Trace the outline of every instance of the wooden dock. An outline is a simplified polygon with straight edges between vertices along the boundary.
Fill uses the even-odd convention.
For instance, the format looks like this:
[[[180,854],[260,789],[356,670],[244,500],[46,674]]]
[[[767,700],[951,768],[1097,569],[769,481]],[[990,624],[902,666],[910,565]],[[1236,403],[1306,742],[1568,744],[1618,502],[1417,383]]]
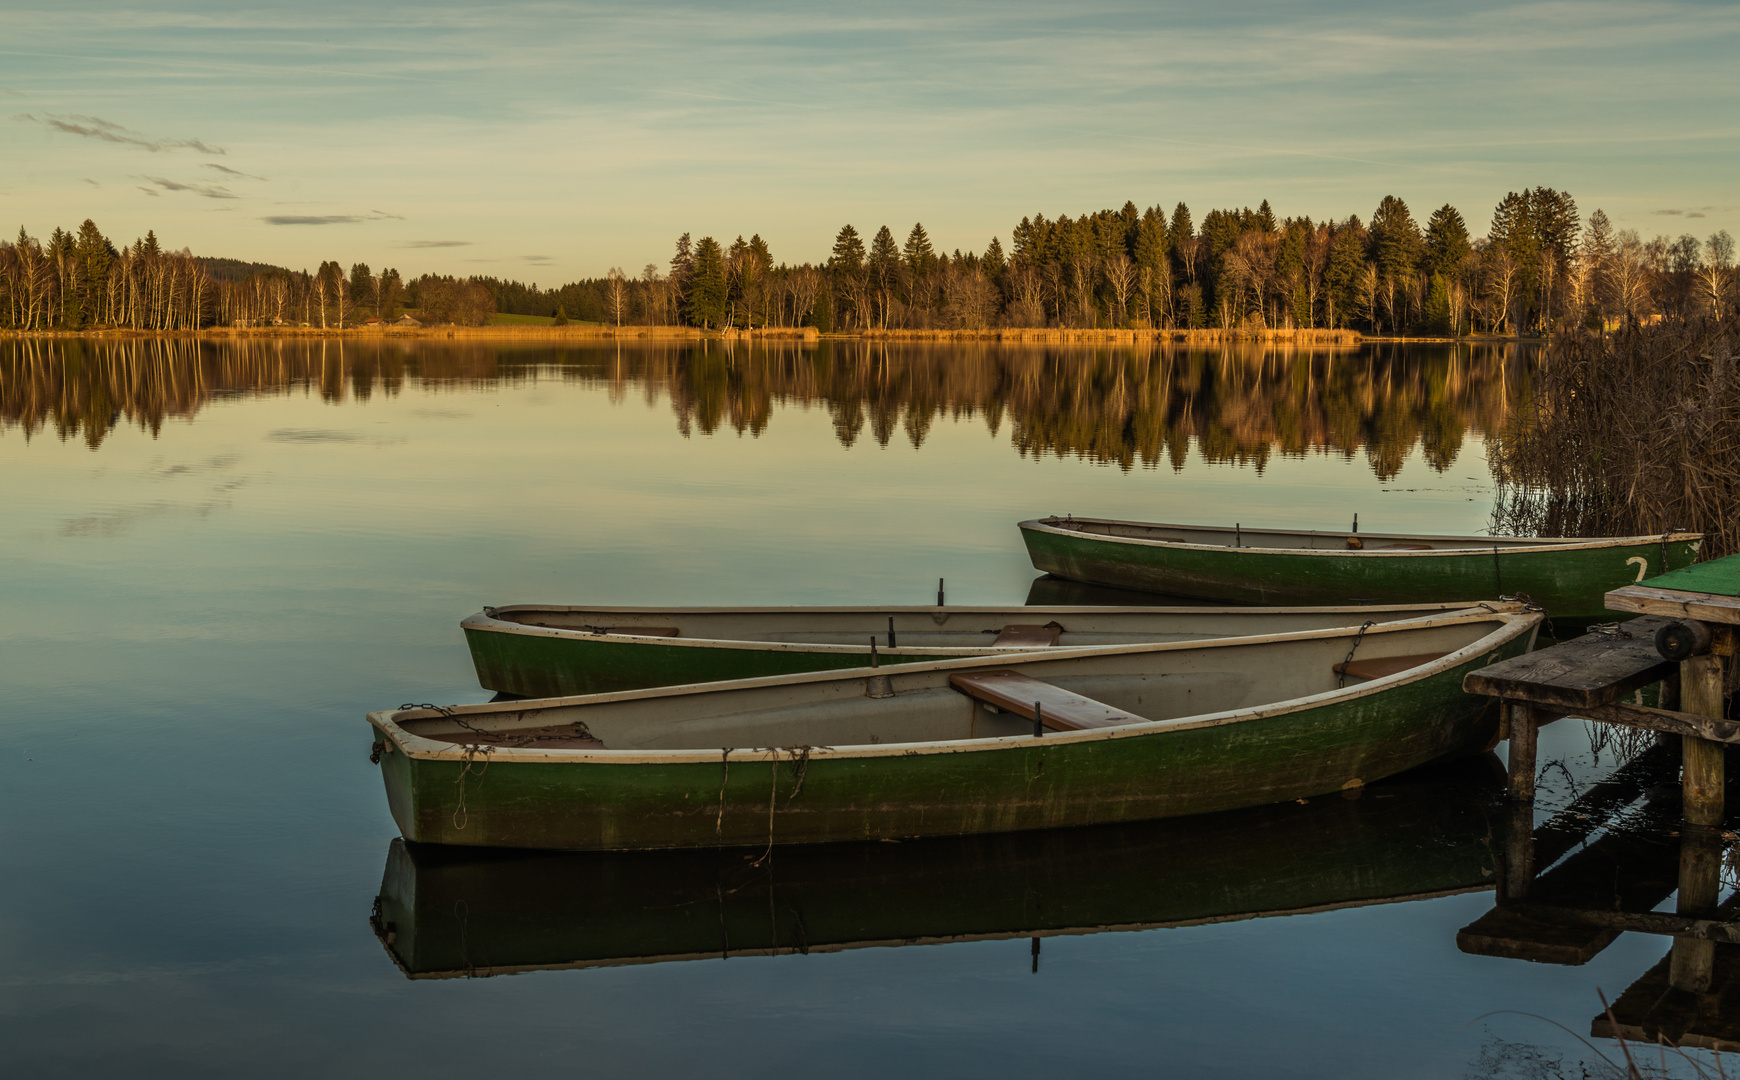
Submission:
[[[1458,946],[1467,952],[1558,964],[1584,964],[1625,931],[1671,937],[1671,953],[1592,1022],[1593,1035],[1724,1049],[1740,1049],[1740,898],[1717,906],[1724,844],[1726,749],[1740,743],[1740,724],[1729,717],[1728,698],[1737,678],[1736,643],[1740,636],[1740,557],[1732,557],[1674,572],[1608,593],[1605,606],[1642,617],[1604,627],[1570,642],[1487,667],[1467,677],[1464,689],[1500,699],[1509,743],[1508,794],[1513,803],[1494,909],[1458,933]],[[1678,754],[1681,825],[1676,836],[1612,829],[1574,854],[1562,842],[1589,813],[1579,810],[1569,824],[1562,813],[1536,831],[1533,824],[1538,728],[1566,716],[1654,731],[1659,744],[1584,795],[1608,807],[1628,804],[1649,791],[1642,774],[1652,768],[1660,776],[1664,755]],[[1645,706],[1640,690],[1658,684],[1657,705]],[[1674,913],[1652,910],[1677,890]]]

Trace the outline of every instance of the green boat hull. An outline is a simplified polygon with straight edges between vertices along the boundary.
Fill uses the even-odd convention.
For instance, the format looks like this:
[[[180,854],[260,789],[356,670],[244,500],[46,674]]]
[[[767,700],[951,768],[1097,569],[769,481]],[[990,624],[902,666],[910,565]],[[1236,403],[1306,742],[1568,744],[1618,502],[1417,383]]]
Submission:
[[[1452,597],[1526,595],[1556,622],[1607,621],[1617,617],[1602,606],[1604,593],[1651,576],[1693,564],[1700,540],[1646,541],[1616,546],[1538,550],[1520,548],[1378,556],[1371,552],[1308,552],[1263,548],[1129,543],[1105,536],[1028,528],[1025,522],[1021,532],[1036,570],[1089,583],[1211,600],[1259,604],[1421,603]]]
[[[861,654],[819,651],[718,648],[696,649],[673,648],[656,640],[626,642],[621,639],[593,640],[578,636],[550,637],[499,633],[465,627],[466,638],[481,687],[525,697],[549,697],[610,692],[640,688],[851,669],[865,665]],[[879,661],[895,665],[974,656],[970,651],[914,654],[895,649],[881,649]]]
[[[1479,666],[1526,651],[1530,633],[1506,636],[1460,663],[1386,689],[1214,723],[1142,729],[1107,738],[1004,739],[960,749],[809,756],[795,748],[658,756],[579,755],[571,760],[481,752],[435,756],[390,751],[379,756],[391,811],[405,839],[423,843],[577,850],[611,850],[813,843],[1010,832],[1204,814],[1319,795],[1394,775],[1441,757],[1481,750],[1496,741],[1497,709],[1461,690],[1464,677]]]
[[[995,635],[1008,624],[1058,624],[1058,648],[1245,636],[1360,624],[1368,619],[1388,622],[1441,614],[1454,605],[1436,600],[1429,605],[1273,609],[1209,607],[1113,607],[1050,605],[1039,608],[856,608],[708,609],[687,612],[662,609],[534,608],[528,605],[488,609],[461,622],[481,687],[523,698],[547,698],[686,684],[847,670],[871,664],[867,639],[877,640],[879,663],[894,666],[1018,652],[995,648]],[[638,636],[635,629],[661,623],[680,624],[677,635]],[[902,624],[894,646],[889,645],[884,619]]]
[[[1131,929],[1288,914],[1490,888],[1495,870],[1491,847],[1503,768],[1489,756],[1418,772],[1367,789],[1357,800],[1338,796],[1179,821],[909,842],[785,848],[766,860],[740,850],[637,853],[514,854],[392,842],[371,924],[400,968],[411,978],[475,977],[524,971]]]

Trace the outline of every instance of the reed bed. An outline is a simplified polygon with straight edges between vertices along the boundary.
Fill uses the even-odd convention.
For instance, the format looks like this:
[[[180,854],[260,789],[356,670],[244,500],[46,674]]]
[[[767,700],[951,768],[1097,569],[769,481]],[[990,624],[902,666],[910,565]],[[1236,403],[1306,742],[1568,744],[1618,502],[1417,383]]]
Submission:
[[[1488,449],[1499,491],[1492,524],[1494,533],[1555,536],[1647,535],[1685,528],[1707,534],[1700,556],[1711,558],[1740,552],[1740,384],[1735,353],[1740,344],[1740,315],[1720,320],[1698,318],[1631,328],[1609,335],[1586,333],[1553,341],[1533,381],[1533,391]]]

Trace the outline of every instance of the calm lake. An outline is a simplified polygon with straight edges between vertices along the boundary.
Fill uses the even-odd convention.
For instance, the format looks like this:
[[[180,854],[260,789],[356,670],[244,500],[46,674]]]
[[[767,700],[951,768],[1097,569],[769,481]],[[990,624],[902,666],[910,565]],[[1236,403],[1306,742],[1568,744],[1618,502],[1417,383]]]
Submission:
[[[1035,579],[1014,524],[1049,512],[1177,521],[1471,533],[1488,528],[1495,498],[1483,444],[1527,392],[1531,358],[1507,348],[1373,346],[1317,353],[1248,345],[1210,352],[943,345],[541,347],[149,341],[0,343],[0,860],[0,1034],[7,1074],[198,1076],[1047,1076],[1158,1074],[1242,1077],[1571,1077],[1615,1044],[1582,1045],[1594,1015],[1667,953],[1666,939],[1627,934],[1581,967],[1464,954],[1456,932],[1491,909],[1492,851],[1504,819],[1496,758],[1460,763],[1339,797],[1212,818],[1028,836],[785,852],[754,868],[738,852],[676,857],[453,856],[398,847],[363,713],[403,702],[481,702],[458,622],[487,604],[925,604],[945,577],[950,603],[1018,603],[1062,588]],[[1543,816],[1615,766],[1579,721],[1542,731]],[[412,892],[418,916],[387,952],[369,921],[385,875]]]

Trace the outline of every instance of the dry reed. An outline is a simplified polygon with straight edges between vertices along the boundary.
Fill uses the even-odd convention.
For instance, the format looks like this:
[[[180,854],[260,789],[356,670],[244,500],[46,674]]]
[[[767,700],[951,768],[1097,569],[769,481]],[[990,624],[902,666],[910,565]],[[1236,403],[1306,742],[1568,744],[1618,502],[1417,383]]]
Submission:
[[[1488,453],[1499,488],[1492,526],[1495,533],[1558,536],[1649,535],[1682,528],[1706,533],[1701,555],[1708,558],[1740,552],[1740,516],[1734,512],[1740,491],[1740,382],[1735,353],[1740,344],[1740,315],[1721,320],[1694,319],[1630,328],[1612,335],[1581,334],[1554,341],[1534,378],[1534,394],[1520,404],[1515,420],[1494,439]]]

